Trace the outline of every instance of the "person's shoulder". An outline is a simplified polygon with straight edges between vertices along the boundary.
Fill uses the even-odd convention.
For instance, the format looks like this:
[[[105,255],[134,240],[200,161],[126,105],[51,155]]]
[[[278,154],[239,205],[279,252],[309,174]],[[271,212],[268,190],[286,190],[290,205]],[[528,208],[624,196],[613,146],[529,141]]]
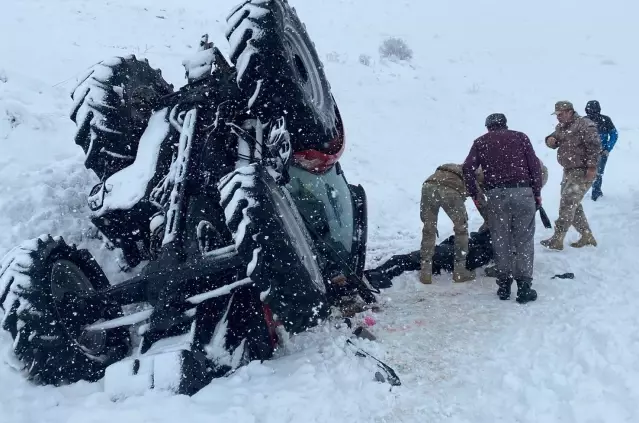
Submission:
[[[521,136],[528,136],[522,131],[515,130],[511,129],[508,129],[507,132],[514,135]]]
[[[527,134],[521,131],[514,130],[508,129],[506,133],[509,137],[519,140],[529,140],[529,138]]]
[[[607,115],[602,115],[602,117],[605,127],[610,130],[610,129],[614,128],[614,125],[611,118]]]
[[[454,163],[446,163],[439,165],[436,170],[446,170],[450,171],[461,172],[462,164]]]
[[[592,126],[596,127],[596,123],[590,118],[586,116],[578,116],[574,122],[578,125],[576,126],[585,127]]]
[[[490,134],[490,132],[487,132],[483,134],[474,139],[473,143],[471,143],[475,146],[481,145],[481,144],[485,143],[485,142],[487,138]]]

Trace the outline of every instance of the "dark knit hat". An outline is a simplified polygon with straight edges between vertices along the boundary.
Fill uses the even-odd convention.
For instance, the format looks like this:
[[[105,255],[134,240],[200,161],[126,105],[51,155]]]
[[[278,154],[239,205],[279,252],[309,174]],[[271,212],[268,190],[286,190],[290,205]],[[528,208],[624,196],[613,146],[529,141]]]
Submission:
[[[490,115],[486,118],[485,125],[489,129],[503,129],[507,128],[507,120],[505,115],[501,113],[495,113]]]

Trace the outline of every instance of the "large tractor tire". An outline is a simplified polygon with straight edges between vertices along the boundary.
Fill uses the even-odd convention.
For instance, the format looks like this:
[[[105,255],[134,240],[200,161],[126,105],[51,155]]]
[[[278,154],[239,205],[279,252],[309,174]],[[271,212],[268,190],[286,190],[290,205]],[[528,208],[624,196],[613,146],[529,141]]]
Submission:
[[[173,86],[162,78],[160,70],[154,70],[146,60],[139,60],[133,55],[123,57],[114,57],[94,65],[73,91],[71,97],[74,103],[69,117],[76,124],[75,143],[82,147],[85,153],[85,166],[94,171],[102,181],[132,163],[135,159],[140,138],[146,128],[154,107],[160,98],[173,92]]]
[[[298,333],[316,325],[328,316],[329,310],[324,277],[316,260],[317,253],[300,215],[286,189],[276,184],[275,180],[265,168],[256,163],[238,169],[223,178],[220,183],[221,204],[225,210],[226,222],[235,242],[236,249],[246,264],[246,272],[261,293],[261,299],[272,311],[275,319],[290,333]]]
[[[284,0],[247,0],[235,8],[228,17],[226,35],[231,47],[230,59],[237,69],[237,84],[249,100],[248,106],[264,122],[273,121],[283,116],[286,120],[294,150],[325,149],[341,133],[341,124],[338,111],[322,64],[312,41],[294,9]]]
[[[129,350],[130,344],[129,331],[125,328],[96,332],[86,332],[83,328],[102,319],[112,319],[121,316],[121,308],[82,299],[86,296],[108,287],[109,283],[103,272],[89,252],[66,244],[62,238],[47,235],[24,243],[10,251],[4,258],[0,270],[0,307],[1,327],[10,334],[14,341],[12,351],[26,376],[36,383],[57,386],[82,380],[95,381],[102,377],[107,366],[125,357]]]

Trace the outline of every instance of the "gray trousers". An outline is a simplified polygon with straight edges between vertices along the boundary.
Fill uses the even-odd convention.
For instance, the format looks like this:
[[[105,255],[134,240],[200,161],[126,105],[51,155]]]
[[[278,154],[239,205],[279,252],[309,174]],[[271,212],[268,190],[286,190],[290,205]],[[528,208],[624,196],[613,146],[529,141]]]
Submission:
[[[486,191],[487,203],[486,209],[494,250],[494,259],[499,279],[504,279],[511,275],[516,281],[532,281],[534,257],[534,239],[536,206],[533,193],[531,188],[524,187],[522,188],[497,188]]]

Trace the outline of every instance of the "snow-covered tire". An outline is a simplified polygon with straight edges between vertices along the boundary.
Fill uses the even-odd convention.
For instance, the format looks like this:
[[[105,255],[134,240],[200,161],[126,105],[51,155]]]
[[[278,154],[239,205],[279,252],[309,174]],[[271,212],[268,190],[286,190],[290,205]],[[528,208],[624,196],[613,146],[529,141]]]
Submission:
[[[225,212],[226,223],[233,237],[237,251],[246,264],[246,273],[261,292],[261,299],[270,307],[276,320],[281,323],[288,332],[297,333],[317,324],[327,316],[329,311],[324,277],[316,260],[317,253],[300,215],[287,191],[276,183],[273,177],[266,169],[258,164],[252,164],[236,170],[225,176],[219,183],[221,204]]]
[[[83,148],[85,155],[85,166],[94,171],[100,179],[104,179],[132,163],[135,158],[140,138],[146,127],[154,106],[160,97],[173,92],[173,86],[162,78],[160,70],[154,70],[146,60],[139,60],[133,55],[123,57],[116,57],[100,62],[92,67],[72,92],[73,105],[70,115],[71,120],[76,124],[75,143]]]
[[[295,149],[317,148],[329,142],[338,135],[340,124],[334,100],[320,59],[303,23],[299,19],[294,8],[290,7],[286,0],[246,0],[232,11],[228,17],[226,35],[230,45],[230,59],[237,69],[237,84],[249,100],[249,106],[264,123],[285,115]]]
[[[28,378],[36,383],[57,386],[82,380],[95,381],[101,378],[107,366],[125,357],[128,352],[130,343],[128,330],[124,328],[102,332],[93,338],[87,336],[80,329],[102,319],[112,319],[121,315],[121,309],[115,306],[99,305],[79,301],[79,294],[100,290],[108,287],[109,283],[102,270],[88,251],[67,245],[62,238],[47,235],[26,242],[10,251],[2,260],[0,271],[0,309],[1,327],[10,334],[13,340],[12,352]]]

